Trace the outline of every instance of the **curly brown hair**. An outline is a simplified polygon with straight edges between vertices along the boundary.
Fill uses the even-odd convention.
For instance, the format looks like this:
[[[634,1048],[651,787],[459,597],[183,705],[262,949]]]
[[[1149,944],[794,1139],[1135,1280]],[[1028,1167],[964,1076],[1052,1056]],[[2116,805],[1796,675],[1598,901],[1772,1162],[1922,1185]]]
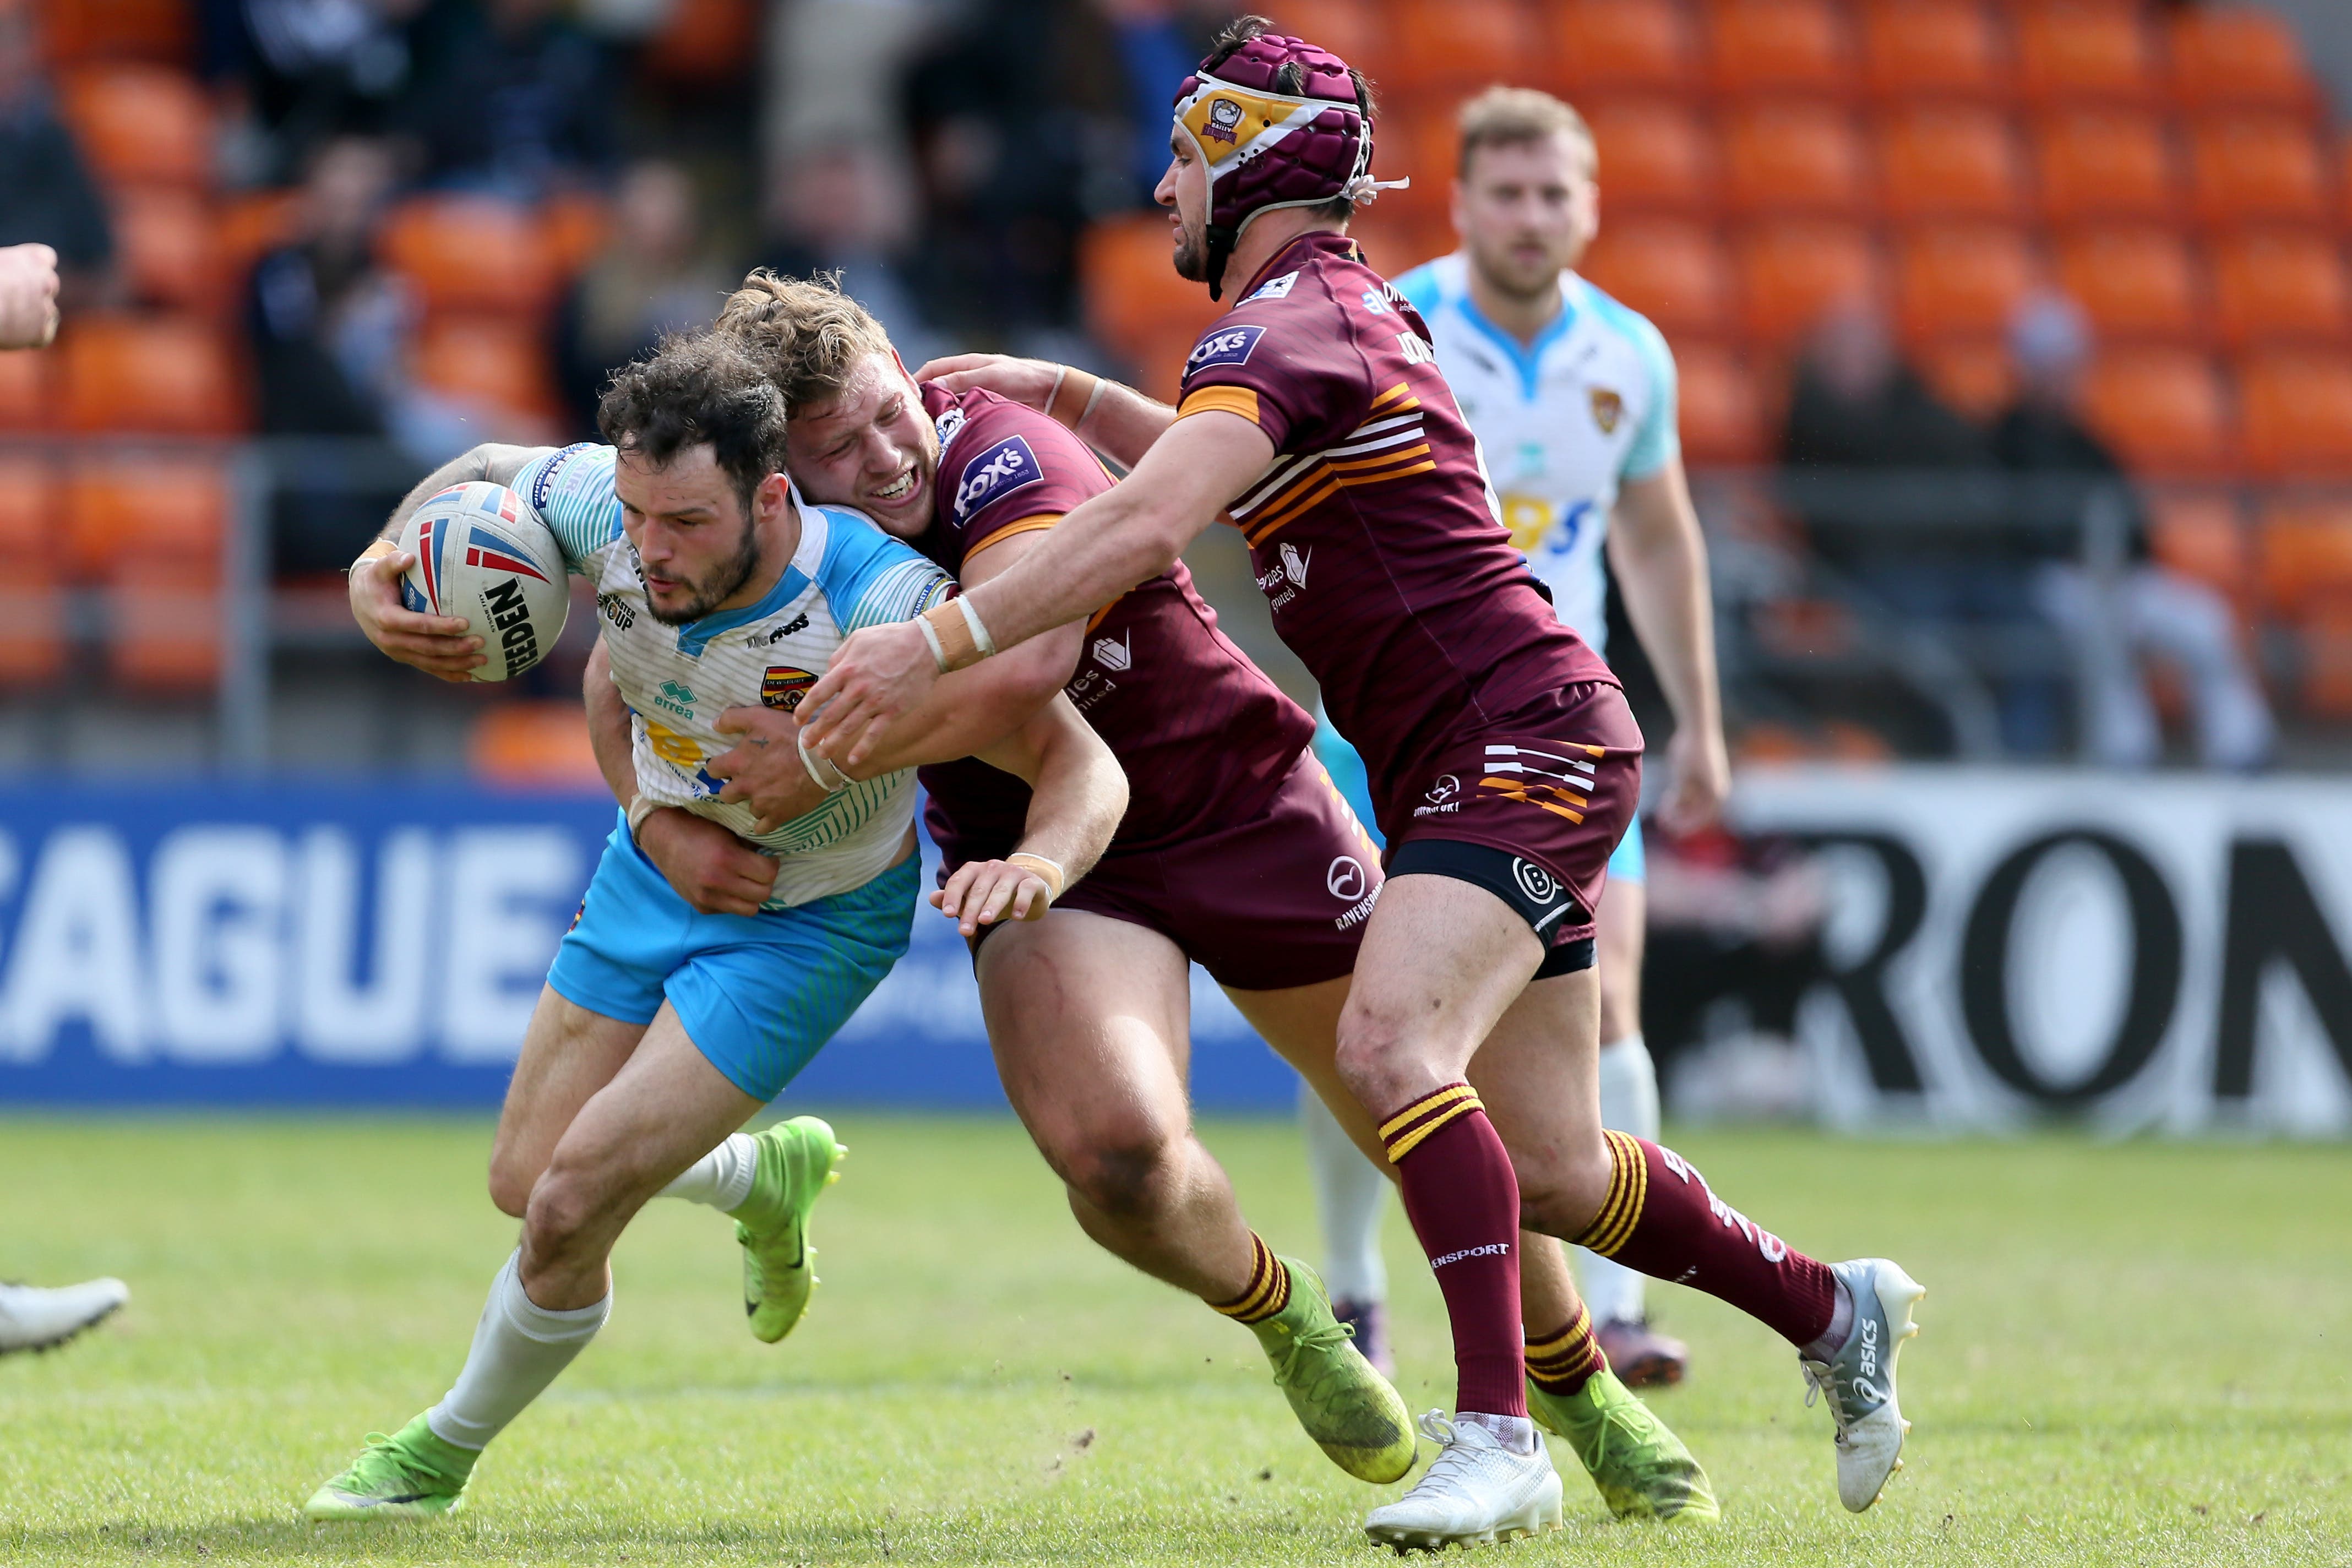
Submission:
[[[895,352],[880,322],[841,289],[837,272],[795,279],[761,268],[750,273],[723,307],[715,330],[739,342],[782,395],[788,413],[840,395],[857,363],[871,354]]]
[[[786,425],[785,402],[761,365],[732,336],[709,330],[667,337],[652,355],[615,371],[598,405],[598,426],[606,442],[622,451],[637,453],[656,466],[666,466],[686,448],[707,444],[740,500],[747,520],[753,510],[753,494],[769,475],[783,470]]]

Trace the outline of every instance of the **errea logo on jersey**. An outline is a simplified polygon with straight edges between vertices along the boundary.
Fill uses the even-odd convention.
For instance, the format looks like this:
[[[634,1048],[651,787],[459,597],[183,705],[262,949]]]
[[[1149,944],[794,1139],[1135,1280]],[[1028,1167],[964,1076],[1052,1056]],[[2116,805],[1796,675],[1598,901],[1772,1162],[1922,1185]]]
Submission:
[[[1240,364],[1246,362],[1267,329],[1259,325],[1241,325],[1215,331],[1200,341],[1188,359],[1185,370],[1187,375],[1197,370],[1221,364]]]
[[[654,703],[657,707],[688,720],[693,717],[693,706],[698,698],[691,689],[676,680],[666,680],[654,695]]]
[[[959,480],[953,509],[957,522],[966,521],[974,510],[1013,491],[1038,482],[1044,478],[1041,467],[1024,438],[1015,436],[969,459]]]

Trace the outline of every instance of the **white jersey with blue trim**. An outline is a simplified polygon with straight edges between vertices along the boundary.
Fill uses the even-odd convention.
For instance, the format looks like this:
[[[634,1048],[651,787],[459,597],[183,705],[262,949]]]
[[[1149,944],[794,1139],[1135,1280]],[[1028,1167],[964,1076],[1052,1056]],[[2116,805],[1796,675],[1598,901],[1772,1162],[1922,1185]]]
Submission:
[[[1597,651],[1605,651],[1604,542],[1609,517],[1622,483],[1653,477],[1679,454],[1675,364],[1663,337],[1652,323],[1570,271],[1561,274],[1562,311],[1527,346],[1486,320],[1470,297],[1468,257],[1457,252],[1417,267],[1394,281],[1432,331],[1437,362],[1482,449],[1513,541],[1551,592],[1559,618]]]
[[[791,710],[824,671],[834,650],[855,629],[911,618],[951,595],[953,581],[944,571],[848,508],[811,506],[793,494],[802,531],[797,551],[777,584],[758,604],[673,626],[650,614],[637,554],[622,531],[622,507],[614,488],[614,448],[583,444],[539,454],[510,486],[555,535],[570,572],[592,582],[615,684],[631,712],[638,790],[663,805],[678,806],[719,823],[780,858],[771,909],[799,905],[859,887],[893,865],[913,819],[915,773],[905,769],[849,785],[815,810],[766,834],[756,833],[753,809],[715,798],[724,784],[703,770],[704,761],[737,744],[712,726],[724,709],[760,704]]]

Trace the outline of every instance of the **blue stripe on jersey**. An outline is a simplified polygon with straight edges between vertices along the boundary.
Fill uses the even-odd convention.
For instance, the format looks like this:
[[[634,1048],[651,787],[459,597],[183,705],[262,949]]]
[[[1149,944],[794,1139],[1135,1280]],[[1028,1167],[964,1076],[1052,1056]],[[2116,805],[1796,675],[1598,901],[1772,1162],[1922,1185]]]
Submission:
[[[909,618],[925,606],[925,595],[947,582],[946,574],[910,547],[883,531],[862,513],[843,508],[823,507],[829,526],[825,550],[817,570],[817,582],[844,632]]]
[[[1678,430],[1678,379],[1671,351],[1658,329],[1647,319],[1586,281],[1583,288],[1600,319],[1630,342],[1643,360],[1652,379],[1653,395],[1643,424],[1628,447],[1619,473],[1624,481],[1650,478],[1681,455]]]
[[[807,590],[809,579],[796,568],[788,565],[775,584],[760,601],[749,606],[719,612],[677,628],[677,647],[681,653],[698,659],[712,638],[737,628],[777,615]]]
[[[1541,363],[1544,353],[1569,331],[1574,313],[1564,302],[1560,312],[1541,329],[1533,343],[1523,346],[1518,340],[1494,324],[1480,312],[1467,292],[1454,303],[1465,320],[1500,350],[1517,371],[1523,397],[1531,402],[1537,397],[1539,387]]]

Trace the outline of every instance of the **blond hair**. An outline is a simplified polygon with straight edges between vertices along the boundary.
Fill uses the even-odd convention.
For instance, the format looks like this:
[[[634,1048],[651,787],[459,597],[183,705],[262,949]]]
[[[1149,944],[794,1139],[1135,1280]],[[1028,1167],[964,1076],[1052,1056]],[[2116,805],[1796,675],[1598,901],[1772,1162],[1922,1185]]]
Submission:
[[[1460,145],[1457,175],[1466,177],[1474,153],[1481,147],[1537,142],[1565,132],[1581,144],[1591,163],[1597,168],[1597,149],[1587,122],[1576,110],[1562,100],[1537,89],[1493,86],[1462,104],[1458,118]]]
[[[786,278],[761,268],[748,275],[722,309],[716,326],[747,351],[783,395],[788,414],[841,395],[857,363],[871,354],[895,352],[882,326],[859,303],[840,289],[838,273],[818,275],[807,279]]]

